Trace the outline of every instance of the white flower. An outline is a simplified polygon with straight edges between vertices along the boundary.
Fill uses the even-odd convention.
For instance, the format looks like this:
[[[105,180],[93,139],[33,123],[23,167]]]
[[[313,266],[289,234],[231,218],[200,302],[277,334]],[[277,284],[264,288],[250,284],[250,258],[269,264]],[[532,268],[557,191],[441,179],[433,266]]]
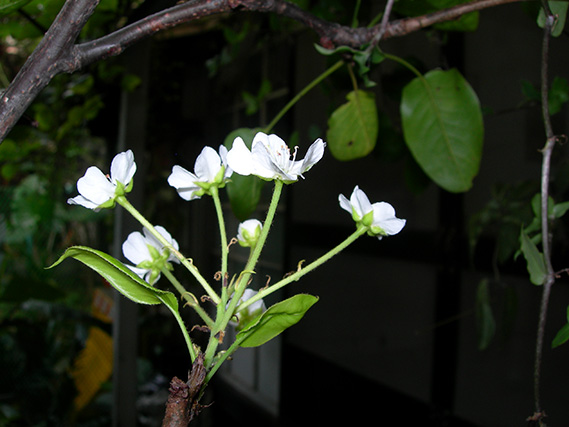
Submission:
[[[254,247],[256,244],[260,236],[262,228],[262,224],[259,220],[253,219],[249,219],[239,224],[238,228],[238,232],[237,239],[240,245],[244,247]]]
[[[406,224],[406,220],[397,218],[393,206],[386,202],[380,202],[371,204],[366,194],[356,186],[353,191],[349,201],[343,194],[339,194],[339,202],[341,207],[352,214],[353,220],[364,225],[368,230],[368,234],[376,236],[380,239],[384,236],[393,235],[399,233]]]
[[[144,235],[139,232],[131,232],[121,247],[124,255],[134,266],[127,266],[140,277],[147,282],[153,284],[160,276],[161,268],[169,268],[169,262],[179,262],[179,260],[172,254],[159,242],[157,238],[150,233],[148,229],[143,228]],[[156,231],[160,234],[177,250],[180,248],[177,242],[162,226],[155,226]]]
[[[219,154],[211,147],[205,146],[197,158],[194,166],[195,174],[188,171],[182,167],[177,165],[173,167],[172,172],[168,179],[168,183],[177,190],[178,194],[185,200],[192,200],[201,198],[202,195],[208,194],[209,189],[213,186],[220,188],[224,186],[227,180],[232,174],[231,168],[227,167],[227,148],[221,144],[219,150]]]
[[[132,179],[136,171],[136,166],[132,150],[117,154],[112,161],[110,173],[110,177],[106,176],[100,169],[94,166],[89,167],[82,178],[77,181],[77,189],[80,195],[73,198],[67,199],[69,204],[80,205],[93,210],[99,210],[100,208],[113,207],[116,196],[121,196],[132,189]]]
[[[227,155],[227,161],[230,167],[237,173],[241,175],[254,175],[266,180],[281,180],[287,184],[297,181],[299,176],[303,178],[302,174],[307,171],[322,158],[326,143],[319,138],[308,149],[306,156],[303,160],[296,160],[297,148],[296,146],[291,157],[290,149],[281,138],[274,134],[269,135],[259,132],[254,137],[250,151],[239,136],[234,140],[232,148]]]
[[[266,307],[263,300],[261,299],[248,306],[243,310],[239,311],[234,315],[237,317],[237,322],[231,322],[235,327],[236,325],[238,330],[240,326],[242,327],[255,317],[265,311]],[[258,292],[248,288],[244,292],[242,296],[238,302],[237,309],[239,309],[239,305],[255,296]],[[229,306],[229,303],[226,305]]]

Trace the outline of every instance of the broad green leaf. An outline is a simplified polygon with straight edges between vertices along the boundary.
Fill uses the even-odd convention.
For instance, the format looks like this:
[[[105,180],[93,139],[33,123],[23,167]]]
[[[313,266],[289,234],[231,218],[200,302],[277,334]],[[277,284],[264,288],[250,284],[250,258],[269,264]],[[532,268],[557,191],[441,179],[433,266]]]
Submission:
[[[0,16],[6,15],[20,8],[31,1],[32,0],[0,0]]]
[[[333,156],[337,159],[343,161],[348,161],[363,157],[369,154],[374,148],[376,144],[379,126],[378,123],[378,115],[375,101],[375,97],[373,93],[358,90],[350,92],[347,96],[348,102],[342,105],[332,113],[328,121],[327,144]]]
[[[478,346],[479,350],[483,350],[487,348],[495,334],[496,326],[490,303],[489,285],[487,280],[483,280],[479,284],[477,289],[475,305],[475,311],[477,326]]]
[[[566,1],[549,1],[549,6],[552,13],[556,18],[551,34],[552,36],[557,37],[562,34],[566,20],[567,12],[569,5]],[[541,8],[538,16],[537,23],[540,28],[544,28],[545,24],[545,11]]]
[[[477,175],[481,159],[484,132],[482,114],[477,96],[469,84],[456,69],[446,71],[435,70],[413,80],[403,88],[401,107],[402,125],[406,143],[417,162],[425,172],[437,185],[450,192],[464,192],[471,188],[473,179]]]
[[[253,176],[243,176],[234,173],[226,187],[232,210],[235,216],[241,221],[247,220],[256,209],[260,199],[264,181],[257,177]],[[224,144],[230,150],[234,140],[239,135],[250,149],[252,141],[258,129],[241,128],[231,132],[225,139]]]
[[[536,285],[541,285],[545,282],[546,274],[546,269],[544,259],[534,242],[528,237],[526,233],[522,230],[521,234],[520,234],[521,250],[527,262],[527,268],[530,275],[530,281]]]
[[[143,280],[122,263],[106,253],[87,247],[79,246],[75,246],[67,249],[63,255],[52,265],[48,268],[53,268],[67,258],[73,258],[83,263],[95,271],[108,281],[112,286],[129,299],[137,303],[155,305],[170,300],[167,295],[171,293],[157,289],[153,287]]]
[[[288,299],[275,304],[272,306],[238,333],[236,340],[244,339],[239,346],[243,347],[256,347],[265,343],[278,335],[301,320],[305,313],[318,301],[318,297],[306,294],[298,294]]]

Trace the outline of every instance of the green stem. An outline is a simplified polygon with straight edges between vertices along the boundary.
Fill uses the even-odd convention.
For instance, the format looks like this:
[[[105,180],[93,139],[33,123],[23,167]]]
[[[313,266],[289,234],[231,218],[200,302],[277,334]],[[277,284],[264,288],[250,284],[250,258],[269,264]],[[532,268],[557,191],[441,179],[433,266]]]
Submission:
[[[214,203],[218,219],[220,235],[221,243],[221,248],[222,260],[221,271],[222,281],[225,276],[227,272],[228,249],[226,229],[224,219],[223,212],[219,195],[219,191],[217,187],[212,186],[210,190]]]
[[[241,310],[287,285],[292,282],[297,281],[302,277],[326,262],[339,253],[355,241],[361,236],[367,232],[367,227],[361,225],[355,232],[334,248],[319,258],[303,268],[299,268],[296,272],[290,275],[269,287],[261,290],[254,296],[241,304],[238,308]]]
[[[306,86],[292,99],[286,104],[283,108],[264,129],[265,134],[270,132],[270,131],[287,112],[306,94],[317,85],[334,72],[340,68],[344,63],[343,59],[334,64],[317,77]]]
[[[215,327],[212,329],[209,341],[204,356],[204,366],[209,367],[219,344],[219,334],[223,334],[234,312],[238,302],[246,288],[263,248],[273,221],[284,184],[281,180],[275,180],[275,184],[273,194],[263,226],[260,236],[255,247],[251,252],[250,256],[243,271],[237,280],[234,293],[231,300],[226,308],[218,304],[218,309]]]
[[[199,272],[197,268],[186,258],[165,239],[145,217],[137,211],[131,203],[127,200],[125,196],[120,196],[116,198],[116,202],[124,208],[136,219],[165,247],[188,269],[204,289],[213,302],[217,305],[220,301],[220,298],[210,286],[203,276]]]
[[[161,270],[161,271],[174,287],[179,292],[181,296],[196,312],[205,323],[209,327],[213,327],[214,323],[210,316],[206,313],[192,294],[186,290],[183,286],[170,271],[166,268]]]
[[[422,73],[408,62],[401,58],[397,56],[390,54],[386,53],[382,51],[382,55],[386,58],[394,61],[402,65],[406,68],[410,70],[412,72],[418,77],[422,79],[424,79]]]

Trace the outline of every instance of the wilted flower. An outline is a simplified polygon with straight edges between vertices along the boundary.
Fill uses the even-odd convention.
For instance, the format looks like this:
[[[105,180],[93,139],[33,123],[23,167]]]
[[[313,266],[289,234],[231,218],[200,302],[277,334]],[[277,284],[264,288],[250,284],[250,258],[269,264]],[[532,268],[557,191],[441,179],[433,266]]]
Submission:
[[[326,144],[319,138],[309,147],[306,156],[303,160],[296,160],[297,146],[291,156],[290,149],[282,139],[274,134],[268,135],[259,131],[254,137],[250,151],[239,136],[234,140],[232,148],[227,155],[228,164],[235,172],[241,175],[254,175],[266,180],[280,180],[287,184],[297,181],[299,176],[303,178],[302,174],[307,171],[322,158]]]
[[[87,169],[83,177],[77,181],[77,189],[80,195],[73,198],[68,199],[67,203],[83,206],[90,209],[96,210],[113,207],[117,196],[121,196],[129,192],[132,188],[132,179],[136,171],[136,166],[132,150],[117,154],[112,161],[111,165],[110,176],[106,176],[99,168],[92,166]]]
[[[393,206],[386,202],[380,202],[371,204],[366,194],[356,186],[353,191],[349,201],[343,194],[339,194],[339,202],[341,207],[352,214],[352,217],[356,223],[360,223],[368,228],[368,234],[376,236],[380,239],[384,236],[393,235],[399,233],[405,225],[406,220],[397,218]]]
[[[188,171],[182,167],[177,165],[173,167],[172,172],[168,179],[168,183],[177,190],[178,194],[185,200],[191,200],[198,199],[205,194],[210,194],[209,191],[212,186],[222,188],[233,171],[227,165],[227,148],[222,145],[219,149],[219,155],[213,148],[206,146],[197,158],[194,167],[195,174]]]
[[[148,229],[143,228],[144,235],[138,231],[130,233],[122,246],[123,255],[135,266],[127,266],[134,272],[144,280],[151,284],[158,280],[162,268],[172,269],[169,263],[173,261],[179,263],[179,260],[171,254],[169,250],[162,245],[155,236],[150,233]],[[176,240],[161,226],[155,226],[156,231],[160,234],[171,244],[174,249],[178,250],[179,246]]]
[[[253,248],[256,244],[260,236],[262,229],[262,223],[255,219],[249,219],[239,224],[238,228],[238,232],[237,239],[239,244],[243,247],[249,247]]]

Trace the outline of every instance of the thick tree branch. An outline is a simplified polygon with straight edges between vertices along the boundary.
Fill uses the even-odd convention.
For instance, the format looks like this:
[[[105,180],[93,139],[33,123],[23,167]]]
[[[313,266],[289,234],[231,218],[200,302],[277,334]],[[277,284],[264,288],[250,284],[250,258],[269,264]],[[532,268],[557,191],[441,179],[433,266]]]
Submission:
[[[272,13],[295,20],[315,32],[323,46],[329,48],[342,45],[359,48],[374,41],[382,31],[382,40],[403,36],[435,24],[458,18],[464,14],[495,6],[526,0],[478,0],[419,17],[401,19],[386,24],[382,23],[370,28],[352,28],[323,20],[284,0],[199,0],[189,1],[161,11],[98,39],[78,45],[74,44],[77,36],[93,12],[99,0],[68,0],[38,47],[28,59],[12,83],[2,95],[0,102],[0,142],[4,139],[20,117],[43,88],[48,85],[54,76],[63,72],[71,73],[95,61],[118,55],[130,46],[160,31],[203,17],[235,10]]]
[[[28,59],[8,88],[2,94],[0,100],[0,141],[2,141],[31,103],[45,86],[49,83],[54,76],[65,71],[78,69],[78,63],[68,62],[72,59],[65,54],[70,51],[79,33],[93,12],[100,0],[70,0],[65,3],[62,9],[40,43]]]

